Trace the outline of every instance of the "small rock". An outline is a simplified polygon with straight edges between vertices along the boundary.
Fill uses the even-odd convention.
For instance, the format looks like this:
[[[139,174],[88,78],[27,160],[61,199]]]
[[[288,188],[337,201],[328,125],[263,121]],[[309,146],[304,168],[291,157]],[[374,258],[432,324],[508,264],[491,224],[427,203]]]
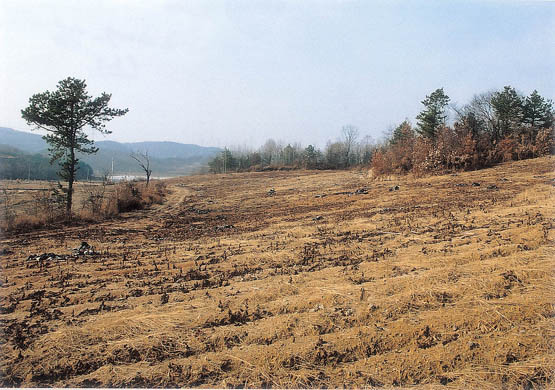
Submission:
[[[73,255],[79,256],[80,255],[99,255],[99,253],[95,251],[93,247],[86,242],[84,240],[79,247],[73,249]]]
[[[390,192],[395,191],[396,191],[400,190],[400,186],[398,185],[396,185],[390,188],[389,189]]]
[[[323,308],[325,307],[321,304],[318,304],[310,311],[315,312],[321,310],[325,309]]]
[[[221,231],[231,229],[235,228],[234,227],[234,225],[219,225],[221,226],[216,226],[214,229],[217,231]]]
[[[500,189],[494,184],[487,186],[487,189],[490,190],[495,190]]]
[[[29,255],[26,261],[28,262],[27,267],[32,267],[40,265],[47,265],[49,261],[50,262],[59,261],[65,260],[68,257],[64,255],[58,255],[54,253],[42,253],[44,254],[34,255]]]
[[[473,182],[472,185],[473,187],[477,187],[480,186],[480,183],[476,182]]]
[[[275,189],[271,188],[268,192],[268,195],[271,196],[275,195],[276,193]]]
[[[315,217],[314,216],[313,221],[318,221],[323,219],[324,218],[320,215],[319,215]]]
[[[0,250],[0,255],[8,255],[13,254],[13,250],[12,252],[11,250],[7,248],[4,248]]]

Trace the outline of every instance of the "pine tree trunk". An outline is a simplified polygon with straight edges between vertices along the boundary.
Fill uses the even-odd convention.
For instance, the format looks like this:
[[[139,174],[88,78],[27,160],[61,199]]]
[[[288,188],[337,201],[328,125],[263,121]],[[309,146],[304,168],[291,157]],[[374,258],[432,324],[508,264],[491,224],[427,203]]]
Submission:
[[[69,165],[68,180],[68,188],[66,206],[66,216],[68,220],[72,220],[72,213],[71,215],[72,205],[73,187],[75,168],[75,155],[74,148],[71,148]]]

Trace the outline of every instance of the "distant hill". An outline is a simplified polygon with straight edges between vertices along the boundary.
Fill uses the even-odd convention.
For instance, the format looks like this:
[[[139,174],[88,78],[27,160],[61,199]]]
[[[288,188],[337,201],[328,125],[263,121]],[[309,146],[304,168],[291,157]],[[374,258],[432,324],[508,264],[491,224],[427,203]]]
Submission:
[[[22,151],[26,151],[30,153],[34,153],[42,151],[47,149],[47,143],[43,140],[41,135],[20,131],[15,130],[10,128],[0,127],[0,143],[18,148]]]
[[[60,168],[58,164],[50,164],[50,159],[46,156],[39,153],[30,154],[8,145],[0,144],[0,179],[8,179],[12,180],[17,179],[48,180],[59,180],[58,173]],[[80,160],[76,177],[79,181],[92,176],[93,169],[89,165]]]
[[[147,152],[151,158],[151,167],[153,171],[153,176],[169,176],[190,174],[195,169],[207,164],[210,159],[222,150],[215,147],[204,147],[192,144],[184,144],[173,142],[149,142],[121,143],[113,141],[98,141],[94,143],[99,149],[98,153],[91,155],[79,154],[80,160],[91,166],[94,171],[95,175],[101,175],[106,172],[111,172],[112,160],[114,165],[114,174],[138,174],[142,172],[136,161],[129,156],[134,152]],[[41,135],[34,134],[3,127],[0,127],[0,142],[6,146],[14,147],[24,152],[48,155],[47,146]]]
[[[204,147],[193,144],[185,144],[173,142],[146,142],[124,143],[120,143],[112,141],[99,141],[94,143],[100,148],[107,150],[124,151],[128,152],[133,151],[143,152],[147,151],[151,157],[160,158],[189,158],[194,156],[198,157],[209,156],[211,157],[221,151],[221,149],[214,147]]]

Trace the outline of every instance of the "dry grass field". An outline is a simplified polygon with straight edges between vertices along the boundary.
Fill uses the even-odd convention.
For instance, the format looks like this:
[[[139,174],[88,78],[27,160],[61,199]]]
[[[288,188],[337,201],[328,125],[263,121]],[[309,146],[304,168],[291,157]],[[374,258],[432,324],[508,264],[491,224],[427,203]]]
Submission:
[[[169,180],[167,202],[102,223],[2,237],[1,242],[0,320],[1,324],[0,377],[2,386],[310,388],[341,387],[393,387],[515,389],[549,388],[554,385],[554,277],[555,158],[549,157],[501,165],[492,169],[436,177],[372,179],[366,171],[318,172],[305,171],[196,176]],[[84,241],[94,247],[80,252],[72,250]],[[33,256],[51,252],[41,260]]]
[[[57,189],[57,183],[52,181],[0,180],[0,218],[5,218],[6,211],[6,207],[17,215],[36,215],[44,212],[43,208],[46,200],[50,195],[54,189]],[[115,189],[116,185],[109,185],[103,186],[101,182],[75,182],[74,193],[74,203],[76,206],[74,211],[78,213],[88,206],[86,204],[86,199],[92,194],[102,193],[106,198],[112,195]]]

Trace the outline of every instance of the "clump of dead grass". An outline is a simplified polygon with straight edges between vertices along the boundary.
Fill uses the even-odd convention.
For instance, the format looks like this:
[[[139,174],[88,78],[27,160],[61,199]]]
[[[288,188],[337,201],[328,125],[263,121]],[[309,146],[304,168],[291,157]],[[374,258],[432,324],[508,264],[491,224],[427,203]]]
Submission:
[[[115,197],[110,200],[115,203],[117,212],[119,213],[142,209],[153,204],[161,204],[164,199],[166,188],[165,184],[162,182],[151,182],[148,187],[145,183],[133,182],[123,183],[115,190]]]

